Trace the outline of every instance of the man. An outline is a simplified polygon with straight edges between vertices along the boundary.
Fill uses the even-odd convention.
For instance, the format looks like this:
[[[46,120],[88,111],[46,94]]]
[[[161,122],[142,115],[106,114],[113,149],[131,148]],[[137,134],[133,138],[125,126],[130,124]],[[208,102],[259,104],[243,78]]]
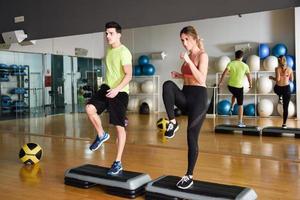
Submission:
[[[243,127],[247,126],[243,123],[243,83],[244,77],[246,74],[249,84],[250,89],[252,86],[252,82],[250,73],[249,66],[243,62],[242,63],[243,57],[243,51],[239,50],[235,52],[235,60],[230,62],[222,74],[218,85],[219,88],[227,72],[229,72],[228,88],[231,93],[232,93],[231,104],[230,112],[232,113],[234,104],[235,103],[235,99],[237,99],[238,109],[238,127]]]
[[[110,175],[116,175],[122,172],[123,168],[121,162],[122,155],[126,141],[125,120],[125,116],[128,103],[129,83],[132,78],[132,56],[129,50],[120,42],[121,34],[121,26],[115,22],[108,22],[105,26],[106,39],[108,44],[107,52],[105,60],[106,64],[105,75],[105,82],[96,93],[89,101],[86,106],[86,112],[97,133],[95,140],[90,146],[90,150],[93,151],[97,150],[103,143],[109,139],[110,135],[106,132],[103,129],[99,115],[106,109],[109,111],[109,117],[110,123],[116,127],[117,135],[117,153],[116,158],[107,174]]]

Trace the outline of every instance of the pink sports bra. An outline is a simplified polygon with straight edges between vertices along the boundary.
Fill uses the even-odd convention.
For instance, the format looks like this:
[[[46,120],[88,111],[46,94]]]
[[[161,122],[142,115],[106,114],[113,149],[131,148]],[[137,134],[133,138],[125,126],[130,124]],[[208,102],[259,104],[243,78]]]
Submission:
[[[181,68],[181,72],[183,76],[184,77],[188,78],[192,78],[193,76],[192,72],[190,68],[189,63],[188,65],[185,61]]]

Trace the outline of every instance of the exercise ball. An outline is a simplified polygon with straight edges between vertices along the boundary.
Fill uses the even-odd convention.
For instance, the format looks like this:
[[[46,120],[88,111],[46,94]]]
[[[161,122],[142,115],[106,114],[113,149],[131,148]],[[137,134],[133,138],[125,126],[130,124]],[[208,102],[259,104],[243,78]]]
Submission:
[[[263,62],[263,66],[266,71],[275,71],[275,69],[278,65],[278,58],[274,56],[268,56]]]
[[[289,102],[288,111],[288,118],[294,117],[296,112],[295,104],[291,101]],[[277,111],[282,118],[283,115],[283,104],[279,103],[277,105]]]
[[[139,93],[139,83],[135,81],[131,81],[129,84],[129,93],[131,94],[135,94]]]
[[[296,93],[296,82],[289,81],[290,91],[292,93]]]
[[[26,143],[21,149],[19,153],[19,159],[25,164],[35,164],[39,162],[41,158],[42,154],[42,149],[38,144],[34,143]]]
[[[141,114],[150,114],[150,110],[149,105],[145,102],[144,102],[140,105],[139,112]]]
[[[228,56],[222,56],[216,61],[215,66],[215,68],[217,72],[223,72],[231,60]]]
[[[245,75],[243,82],[243,93],[248,93],[250,89],[249,86],[249,82],[247,77]]]
[[[273,102],[271,100],[267,99],[261,99],[258,104],[258,110],[257,108],[259,116],[263,117],[267,117],[271,115],[273,112]]]
[[[287,53],[287,49],[286,45],[285,45],[281,43],[277,44],[273,47],[272,52],[273,55],[277,57],[281,56],[282,55],[286,55]]]
[[[131,97],[133,98],[130,98],[128,104],[127,109],[130,111],[138,111],[139,101],[139,99],[135,97]]]
[[[262,76],[260,77],[259,77],[256,84],[257,92],[261,94],[266,94],[271,92],[273,88],[273,86],[272,81],[268,78],[270,77]]]
[[[142,100],[141,99],[141,103],[145,103],[144,102],[148,104],[150,111],[154,110],[153,109],[153,102],[151,98],[146,98]]]
[[[264,43],[260,44],[259,43],[258,50],[258,56],[262,59],[264,59],[270,55],[270,49],[268,45]]]
[[[233,108],[233,110],[232,114],[234,115],[238,115],[238,108],[239,108],[238,104],[235,104]]]
[[[288,55],[284,56],[286,57],[286,62],[288,67],[289,65],[290,69],[291,67],[294,72],[295,70],[295,60],[294,56]]]
[[[148,80],[144,81],[141,85],[141,88],[142,92],[147,93],[153,93],[155,89],[154,86],[154,84],[152,80]]]
[[[135,65],[133,69],[133,74],[134,76],[138,76],[142,75],[142,66],[140,65]]]
[[[244,114],[247,116],[255,116],[255,104],[251,103],[247,105],[246,105],[244,109]]]
[[[150,59],[149,58],[149,57],[145,55],[141,55],[138,59],[139,66],[140,65],[144,65],[149,64]]]
[[[231,105],[230,101],[229,101],[225,99],[226,100],[222,100],[218,103],[217,108],[217,110],[219,115],[228,115],[230,110]]]
[[[260,69],[260,57],[256,55],[250,55],[247,59],[247,61],[246,62],[249,67],[249,68],[251,72],[254,71],[259,71]]]
[[[150,76],[155,74],[155,67],[151,64],[146,64],[142,66],[142,74],[145,75]]]
[[[160,118],[157,122],[156,124],[158,129],[161,131],[165,132],[167,129],[169,122],[167,118]]]

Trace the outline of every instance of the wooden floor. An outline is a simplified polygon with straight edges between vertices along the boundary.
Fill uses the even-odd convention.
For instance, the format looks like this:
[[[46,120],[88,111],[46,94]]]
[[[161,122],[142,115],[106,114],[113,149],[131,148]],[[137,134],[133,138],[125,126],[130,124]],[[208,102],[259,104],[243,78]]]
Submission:
[[[0,121],[0,199],[70,199],[74,200],[101,199],[123,199],[105,193],[100,186],[87,190],[66,186],[63,182],[65,169],[87,163],[109,167],[115,158],[115,131],[113,127],[108,125],[107,115],[102,116],[105,129],[111,133],[111,139],[103,145],[103,147],[95,152],[90,152],[88,148],[90,143],[96,135],[85,114],[66,114],[40,118]],[[236,117],[218,118],[207,118],[202,128],[199,141],[200,152],[193,178],[207,181],[228,184],[238,185],[252,188],[257,192],[259,199],[268,199],[273,200],[280,199],[300,199],[300,140],[292,137],[270,137],[244,136],[240,134],[215,134],[213,130],[215,125],[221,123],[236,123]],[[123,158],[123,165],[126,170],[148,173],[153,179],[163,175],[174,175],[181,176],[185,173],[187,160],[186,129],[187,122],[185,117],[179,117],[180,128],[175,137],[167,141],[163,140],[156,128],[156,121],[164,114],[155,114],[148,116],[133,114],[128,114],[129,124],[127,128],[127,142]],[[28,142],[36,142],[43,148],[43,157],[39,164],[31,167],[24,166],[18,159],[18,153],[21,146]],[[257,125],[261,127],[272,125],[281,125],[281,118],[269,118],[261,119],[249,118],[244,121],[252,125]],[[300,127],[300,122],[293,119],[288,119],[288,127]]]

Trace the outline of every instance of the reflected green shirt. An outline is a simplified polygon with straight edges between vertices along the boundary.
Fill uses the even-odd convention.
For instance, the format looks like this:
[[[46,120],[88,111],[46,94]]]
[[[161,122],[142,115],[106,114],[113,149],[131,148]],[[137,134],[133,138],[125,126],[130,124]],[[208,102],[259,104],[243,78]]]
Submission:
[[[233,60],[235,61],[231,61],[227,66],[227,68],[229,72],[230,76],[228,81],[228,85],[232,87],[241,88],[243,87],[244,76],[248,73],[250,73],[249,66],[243,62],[238,60]]]
[[[114,48],[108,47],[105,62],[106,60],[105,78],[105,82],[110,88],[114,88],[118,86],[124,78],[125,74],[123,67],[125,65],[132,65],[132,56],[128,48],[123,45],[120,46],[116,48]],[[130,93],[129,92],[129,85],[126,85],[122,90],[122,92]]]

